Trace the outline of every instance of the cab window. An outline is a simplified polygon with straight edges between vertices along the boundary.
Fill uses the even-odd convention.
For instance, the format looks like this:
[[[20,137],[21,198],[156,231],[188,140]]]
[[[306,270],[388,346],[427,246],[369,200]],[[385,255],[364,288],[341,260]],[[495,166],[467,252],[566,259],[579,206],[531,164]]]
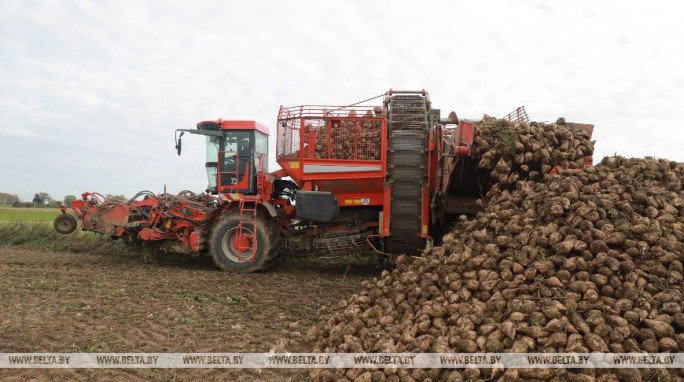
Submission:
[[[263,166],[263,170],[268,173],[268,136],[256,130],[255,139],[255,162],[259,167],[259,165]]]

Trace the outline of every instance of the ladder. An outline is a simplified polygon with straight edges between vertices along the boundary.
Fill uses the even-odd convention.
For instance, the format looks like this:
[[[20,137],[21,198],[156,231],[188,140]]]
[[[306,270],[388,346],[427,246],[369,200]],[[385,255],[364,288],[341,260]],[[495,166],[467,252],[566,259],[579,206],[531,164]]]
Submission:
[[[256,177],[257,189],[257,195],[241,195],[238,201],[239,217],[239,223],[236,230],[236,249],[240,254],[249,250],[250,255],[249,262],[253,263],[256,259],[257,241],[257,207],[265,190],[267,181],[265,175],[265,171],[260,159],[259,167],[260,167]],[[236,169],[240,167],[236,161]],[[236,171],[236,177],[240,174]]]
[[[237,242],[236,248],[239,253],[249,251],[250,255],[249,261],[253,263],[256,257],[257,241],[257,200],[243,195],[239,200],[239,215],[240,219],[236,231],[236,235]]]

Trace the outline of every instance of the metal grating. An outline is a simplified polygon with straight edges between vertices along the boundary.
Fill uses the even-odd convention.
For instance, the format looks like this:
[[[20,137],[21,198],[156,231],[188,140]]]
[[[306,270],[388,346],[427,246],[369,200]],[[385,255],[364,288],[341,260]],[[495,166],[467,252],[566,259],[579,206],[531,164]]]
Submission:
[[[318,106],[302,106],[293,108],[280,108],[278,126],[277,158],[296,158],[326,160],[344,160],[377,161],[381,160],[382,135],[384,115],[384,111],[377,107],[347,107],[341,108]]]
[[[525,106],[520,106],[510,113],[503,117],[503,119],[512,122],[528,123],[530,119],[525,109]]]
[[[390,235],[385,239],[386,249],[389,253],[407,253],[414,254],[423,249],[424,241],[420,236],[422,231],[422,193],[423,187],[427,180],[427,157],[429,108],[427,98],[421,95],[394,95],[389,98],[388,155],[388,177],[390,181],[391,200],[390,207]]]

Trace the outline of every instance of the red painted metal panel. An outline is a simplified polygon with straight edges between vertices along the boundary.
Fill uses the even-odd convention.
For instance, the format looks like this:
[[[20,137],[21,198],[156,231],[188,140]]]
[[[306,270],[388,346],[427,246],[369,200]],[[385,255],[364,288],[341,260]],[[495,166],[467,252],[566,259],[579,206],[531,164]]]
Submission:
[[[385,183],[384,188],[383,196],[382,227],[382,236],[386,237],[389,236],[390,208],[389,208],[391,201],[391,191],[389,183]]]
[[[475,124],[470,121],[461,121],[458,128],[457,138],[456,145],[459,146],[465,146],[469,147],[473,145],[475,130]]]

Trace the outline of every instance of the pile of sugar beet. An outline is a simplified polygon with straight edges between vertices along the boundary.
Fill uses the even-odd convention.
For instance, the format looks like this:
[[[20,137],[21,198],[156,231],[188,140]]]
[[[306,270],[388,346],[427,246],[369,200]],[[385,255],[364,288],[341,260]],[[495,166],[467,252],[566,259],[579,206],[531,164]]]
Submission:
[[[362,291],[337,305],[321,307],[319,323],[306,334],[315,351],[330,352],[616,352],[678,352],[684,350],[683,276],[684,250],[684,165],[665,160],[607,157],[596,166],[579,169],[580,159],[594,151],[585,132],[562,124],[509,124],[496,119],[489,130],[486,121],[480,124],[478,139],[485,152],[475,150],[480,168],[491,172],[493,186],[485,199],[485,209],[469,220],[462,216],[439,246],[419,256],[399,256],[396,268],[363,285]],[[400,369],[315,370],[311,374],[313,381],[442,381],[490,380],[494,381],[543,380],[604,381],[681,380],[684,370],[668,369]],[[531,174],[533,168],[540,168],[540,160],[547,170],[560,164],[566,168],[557,175]],[[528,155],[531,146],[537,151]]]

